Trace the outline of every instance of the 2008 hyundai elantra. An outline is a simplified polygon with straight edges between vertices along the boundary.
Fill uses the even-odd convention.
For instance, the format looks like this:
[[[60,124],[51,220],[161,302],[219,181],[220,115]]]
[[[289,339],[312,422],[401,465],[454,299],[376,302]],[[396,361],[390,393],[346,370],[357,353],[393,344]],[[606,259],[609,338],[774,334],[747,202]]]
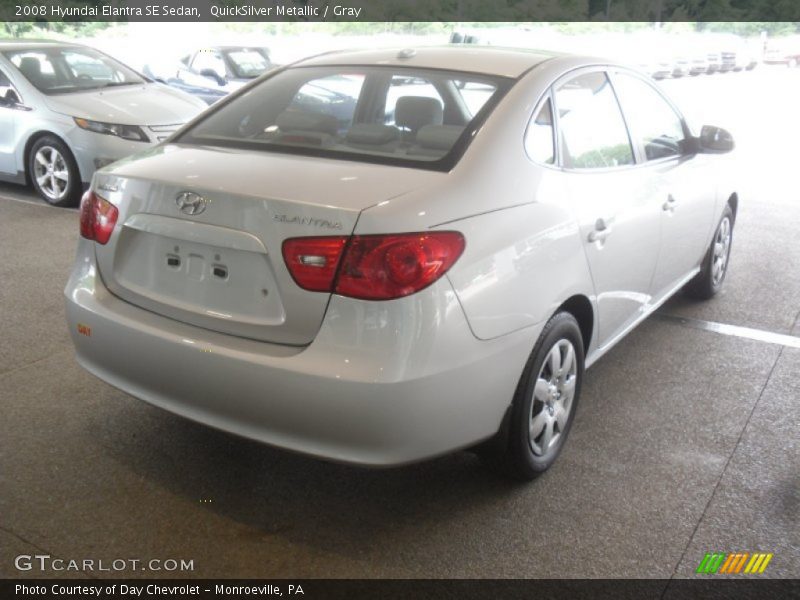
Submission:
[[[497,49],[451,47],[338,53],[308,59],[266,75],[210,109],[158,147],[98,171],[81,205],[78,258],[66,289],[68,322],[80,364],[98,377],[143,400],[193,420],[280,447],[330,459],[366,465],[397,465],[477,445],[492,449],[519,477],[530,478],[550,467],[564,445],[577,408],[584,371],[679,289],[704,299],[717,293],[725,280],[738,199],[724,155],[734,144],[725,130],[706,126],[696,137],[674,105],[647,79],[626,68],[589,58]]]

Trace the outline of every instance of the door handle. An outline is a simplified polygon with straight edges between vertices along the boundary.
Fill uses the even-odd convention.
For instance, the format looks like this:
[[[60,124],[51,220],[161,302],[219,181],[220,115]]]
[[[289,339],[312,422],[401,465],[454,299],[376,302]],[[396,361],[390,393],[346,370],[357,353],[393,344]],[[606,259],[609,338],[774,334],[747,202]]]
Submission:
[[[599,242],[604,242],[611,233],[611,228],[610,226],[613,219],[598,218],[594,225],[594,229],[588,234],[588,240],[590,243]]]
[[[664,211],[672,212],[676,209],[676,202],[674,197],[670,194],[669,194],[666,202],[661,206]]]

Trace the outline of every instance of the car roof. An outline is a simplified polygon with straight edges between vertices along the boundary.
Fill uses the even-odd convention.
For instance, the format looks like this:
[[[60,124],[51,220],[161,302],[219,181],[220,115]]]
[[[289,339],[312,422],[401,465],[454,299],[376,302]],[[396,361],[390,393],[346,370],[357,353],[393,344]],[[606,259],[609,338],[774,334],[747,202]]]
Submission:
[[[69,42],[65,42],[45,39],[4,39],[0,38],[0,50],[22,50],[34,48],[55,47],[70,47],[81,46],[78,44],[74,44]]]
[[[301,66],[347,66],[382,65],[452,70],[498,76],[517,78],[536,65],[561,54],[547,51],[507,48],[492,46],[470,45],[428,46],[427,47],[339,51],[323,54],[299,61],[294,65]]]
[[[221,45],[203,46],[204,49],[230,50],[241,49],[248,49],[255,48],[268,49],[266,46],[258,44],[247,45],[245,44],[236,44],[234,45]]]

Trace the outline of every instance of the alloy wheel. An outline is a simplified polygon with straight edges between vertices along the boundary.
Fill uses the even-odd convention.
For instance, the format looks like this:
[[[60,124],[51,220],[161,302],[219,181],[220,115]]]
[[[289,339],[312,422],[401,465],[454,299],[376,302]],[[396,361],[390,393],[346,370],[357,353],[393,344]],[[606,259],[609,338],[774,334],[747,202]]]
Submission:
[[[714,286],[718,286],[724,277],[728,261],[731,241],[731,223],[729,217],[726,216],[721,222],[715,237],[712,262],[712,281]]]
[[[51,201],[61,201],[65,196],[69,188],[69,171],[63,155],[55,148],[51,146],[41,146],[34,156],[34,176],[41,192]]]
[[[578,366],[574,346],[570,340],[563,338],[553,345],[542,364],[534,386],[529,423],[529,443],[534,456],[545,457],[558,448],[558,440],[566,430],[568,422],[571,417],[571,409],[575,394]]]

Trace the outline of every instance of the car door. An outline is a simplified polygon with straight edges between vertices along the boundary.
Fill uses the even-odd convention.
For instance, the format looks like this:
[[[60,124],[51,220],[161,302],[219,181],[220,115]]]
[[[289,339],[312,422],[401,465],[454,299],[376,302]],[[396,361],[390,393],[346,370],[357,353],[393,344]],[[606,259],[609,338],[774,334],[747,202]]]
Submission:
[[[713,178],[708,176],[707,157],[690,153],[688,140],[690,135],[681,115],[651,83],[628,71],[620,70],[610,74],[634,142],[644,163],[643,169],[650,183],[653,202],[661,207],[661,250],[653,280],[651,292],[656,300],[674,291],[699,264],[705,252],[713,224],[715,197]]]
[[[18,110],[15,105],[7,100],[9,92],[13,92],[19,99],[19,94],[2,68],[0,68],[0,173],[7,175],[16,175],[18,170],[15,158]]]
[[[555,84],[553,94],[557,117],[559,163],[569,173],[568,182],[570,197],[579,225],[582,243],[588,262],[595,290],[598,315],[598,345],[602,347],[612,342],[638,319],[651,301],[650,290],[659,250],[661,209],[652,200],[647,181],[637,164],[630,138],[612,86],[604,70],[583,70]]]

